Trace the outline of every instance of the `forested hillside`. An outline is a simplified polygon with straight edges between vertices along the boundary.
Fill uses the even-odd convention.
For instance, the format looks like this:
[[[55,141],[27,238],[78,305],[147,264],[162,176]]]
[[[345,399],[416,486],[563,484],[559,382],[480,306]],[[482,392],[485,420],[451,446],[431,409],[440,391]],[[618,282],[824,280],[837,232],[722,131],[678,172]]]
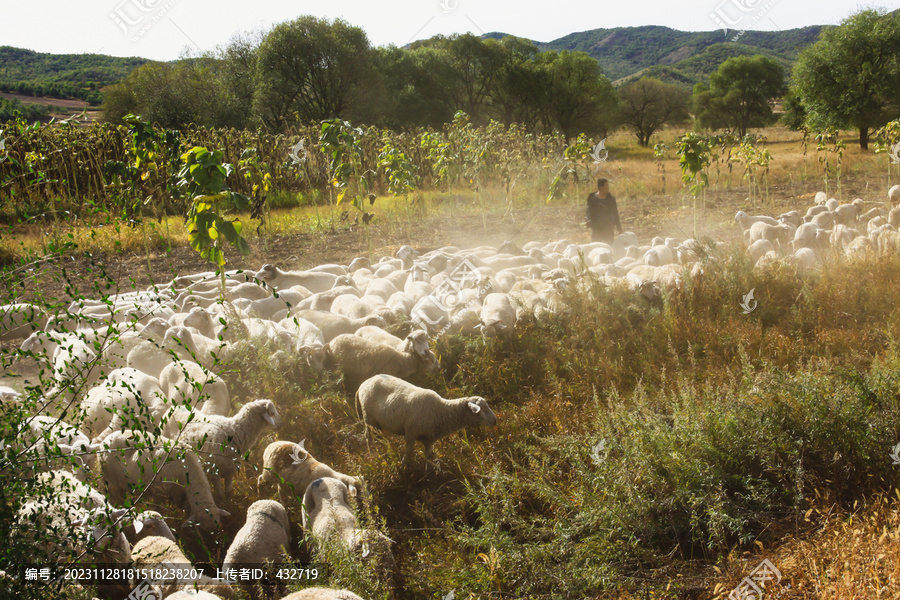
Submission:
[[[623,78],[654,65],[672,65],[678,68],[678,63],[705,54],[710,47],[715,47],[716,61],[710,60],[698,74],[707,76],[716,69],[719,63],[732,56],[748,54],[762,54],[773,57],[786,64],[792,63],[799,51],[816,41],[823,27],[816,26],[780,31],[746,31],[734,42],[729,42],[737,33],[731,30],[726,34],[721,30],[698,32],[687,32],[660,26],[646,26],[591,30],[574,33],[546,43],[536,42],[540,50],[580,50],[598,60],[604,73],[612,80]]]
[[[100,87],[123,80],[135,68],[147,62],[147,59],[135,57],[124,58],[95,54],[51,54],[0,45],[0,92],[16,92],[28,95],[79,99],[98,104],[101,100]]]

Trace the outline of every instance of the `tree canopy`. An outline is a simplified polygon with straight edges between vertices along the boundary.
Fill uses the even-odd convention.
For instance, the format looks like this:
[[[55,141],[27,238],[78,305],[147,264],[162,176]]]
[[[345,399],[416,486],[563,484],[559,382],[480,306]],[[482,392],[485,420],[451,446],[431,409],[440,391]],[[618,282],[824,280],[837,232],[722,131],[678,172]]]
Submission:
[[[654,78],[642,78],[624,86],[619,90],[620,116],[622,123],[632,130],[637,137],[640,146],[647,147],[651,136],[663,125],[687,121],[691,117],[688,111],[689,103],[689,93],[676,85],[664,83]]]
[[[728,129],[743,137],[751,127],[763,127],[775,121],[771,101],[780,95],[784,88],[784,68],[777,62],[761,55],[751,57],[741,56],[731,58],[723,62],[711,76],[709,86],[700,83],[695,86],[693,97],[693,111],[700,126],[715,129]]]
[[[882,125],[895,116],[898,109],[898,89],[900,85],[900,15],[879,10],[870,9],[860,11],[842,22],[840,26],[822,33],[819,41],[801,53],[792,73],[794,92],[804,107],[808,125],[814,129],[854,127],[859,133],[859,142],[862,149],[867,149],[869,131]]]
[[[331,22],[311,16],[304,16],[295,20],[277,25],[266,36],[259,47],[256,65],[253,110],[256,117],[270,129],[279,130],[296,118],[303,122],[318,121],[334,117],[355,118],[364,108],[366,89],[373,73],[373,51],[364,30],[339,19]]]

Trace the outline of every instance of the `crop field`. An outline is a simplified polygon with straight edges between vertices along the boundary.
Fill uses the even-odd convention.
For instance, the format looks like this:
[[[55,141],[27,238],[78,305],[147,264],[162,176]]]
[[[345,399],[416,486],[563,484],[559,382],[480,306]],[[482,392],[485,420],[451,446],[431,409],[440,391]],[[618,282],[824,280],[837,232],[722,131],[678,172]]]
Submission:
[[[200,128],[176,132],[133,120],[128,126],[7,123],[0,173],[0,390],[4,419],[0,431],[0,572],[0,588],[23,598],[125,598],[134,586],[26,585],[10,576],[22,565],[74,560],[85,549],[64,530],[54,544],[37,542],[20,512],[23,499],[50,494],[40,470],[84,465],[87,484],[106,494],[110,481],[96,447],[67,453],[61,441],[13,443],[40,414],[91,430],[81,406],[118,364],[108,354],[158,316],[179,327],[192,307],[212,316],[214,353],[155,340],[171,360],[197,361],[225,382],[233,413],[257,399],[271,399],[281,420],[240,453],[231,495],[215,495],[215,506],[230,513],[215,528],[184,527],[183,504],[147,492],[148,473],[125,496],[123,526],[142,510],[158,510],[193,564],[221,565],[253,502],[267,497],[282,502],[291,521],[285,561],[320,568],[317,585],[348,589],[366,599],[723,599],[758,583],[767,598],[896,598],[900,587],[897,503],[900,499],[900,241],[867,223],[895,215],[888,191],[900,178],[888,152],[860,151],[849,132],[816,141],[779,126],[756,130],[743,140],[704,137],[709,161],[705,188],[682,178],[683,130],[663,129],[656,148],[642,148],[624,131],[599,139],[534,136],[498,125],[476,129],[460,114],[444,130],[395,133],[335,121],[277,136]],[[484,316],[472,330],[452,333],[451,318],[437,326],[414,309],[385,311],[381,328],[401,339],[424,327],[439,368],[409,375],[410,382],[449,398],[484,397],[496,417],[496,426],[465,427],[437,441],[430,461],[417,441],[413,462],[404,464],[404,439],[366,426],[326,340],[324,367],[318,369],[310,346],[281,346],[247,299],[228,294],[255,281],[270,300],[288,289],[261,280],[266,263],[287,271],[338,268],[361,293],[380,270],[408,287],[416,269],[436,268],[428,285],[438,288],[441,255],[448,280],[461,262],[481,266],[492,293],[532,292],[541,302],[517,313],[514,326],[492,330]],[[265,447],[278,439],[301,443],[314,458],[360,481],[356,525],[389,537],[391,558],[332,539],[316,540],[302,527],[304,489],[260,490]],[[840,207],[857,199],[869,217],[827,227],[827,244],[815,247],[813,264],[798,259],[793,229],[760,262],[753,257],[734,213],[773,217],[817,206],[817,191]],[[609,179],[625,231],[638,239],[627,256],[593,254],[584,203],[599,176]],[[648,278],[654,293],[627,276],[656,239],[675,251],[668,280]],[[136,429],[162,433],[148,394],[121,416]],[[32,341],[37,330],[62,332],[55,351]],[[539,270],[515,269],[504,292],[499,274],[513,259]],[[263,591],[235,585],[235,598],[258,598]],[[201,395],[208,384],[188,377]],[[284,295],[289,316],[297,303]],[[283,593],[306,587],[292,581]]]

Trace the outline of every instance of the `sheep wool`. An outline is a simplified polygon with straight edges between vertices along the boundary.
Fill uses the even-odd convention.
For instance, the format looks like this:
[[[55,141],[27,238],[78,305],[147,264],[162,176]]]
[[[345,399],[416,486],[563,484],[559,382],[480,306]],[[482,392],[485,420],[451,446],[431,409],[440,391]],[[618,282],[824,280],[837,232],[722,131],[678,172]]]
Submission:
[[[155,476],[147,491],[152,495],[173,501],[183,507],[190,515],[184,526],[196,525],[209,532],[219,530],[221,516],[230,516],[228,512],[216,507],[208,480],[199,459],[194,452],[183,448],[183,454],[171,450],[172,441],[161,437],[155,438],[141,432],[131,431],[113,432],[102,444],[108,451],[100,454],[100,465],[111,501],[121,505],[130,489]]]
[[[302,495],[311,482],[319,478],[328,477],[340,480],[347,485],[352,498],[360,486],[360,481],[356,478],[337,472],[329,466],[315,459],[304,447],[303,442],[299,444],[287,441],[276,441],[268,445],[263,454],[262,474],[258,478],[258,487],[260,491],[273,484],[277,484],[280,494],[284,492],[285,487],[291,489],[295,495]]]
[[[375,343],[356,335],[340,335],[327,344],[328,360],[343,372],[346,388],[350,391],[355,391],[361,382],[376,374],[384,373],[403,378],[408,377],[420,371],[432,372],[440,368],[437,359],[429,347],[427,333],[420,330],[409,334],[399,350],[385,344]]]
[[[152,536],[144,539],[137,543],[133,549],[131,555],[132,561],[137,568],[150,568],[169,567],[165,570],[173,573],[184,570],[186,565],[191,564],[176,542],[163,537]],[[211,578],[205,575],[201,575],[196,579],[187,578],[179,579],[174,577],[156,582],[160,586],[164,595],[168,598],[170,594],[192,590],[200,590],[208,592],[226,600],[233,598],[235,594],[233,588],[226,582]]]
[[[249,506],[244,526],[237,532],[227,552],[221,568],[227,569],[235,565],[252,563],[257,564],[269,561],[275,562],[279,560],[282,554],[289,552],[290,538],[290,525],[287,513],[283,505],[273,500],[259,500]]]
[[[253,447],[262,433],[264,427],[269,426],[276,430],[281,425],[281,418],[273,402],[266,398],[245,404],[236,415],[230,417],[197,414],[199,418],[185,425],[181,438],[182,443],[192,447],[198,447],[207,458],[206,463],[207,473],[218,496],[223,494],[222,484],[224,483],[224,496],[231,497],[233,476],[237,473],[242,455]]]
[[[468,397],[456,399],[444,399],[434,391],[418,387],[391,375],[377,375],[363,382],[356,394],[356,410],[365,423],[386,432],[404,436],[406,441],[405,463],[411,462],[416,440],[424,444],[426,459],[430,459],[433,445],[438,439],[445,437],[468,425],[480,425],[495,426],[497,418],[483,397]]]
[[[295,592],[282,598],[282,600],[362,600],[364,599],[349,590],[318,587],[314,587]]]

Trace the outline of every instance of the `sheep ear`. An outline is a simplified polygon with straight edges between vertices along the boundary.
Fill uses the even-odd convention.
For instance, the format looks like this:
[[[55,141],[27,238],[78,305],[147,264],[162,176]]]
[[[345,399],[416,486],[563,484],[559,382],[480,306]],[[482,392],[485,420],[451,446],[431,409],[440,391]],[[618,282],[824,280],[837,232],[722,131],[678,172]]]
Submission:
[[[143,521],[139,519],[135,520],[133,524],[135,532],[136,535],[140,533],[144,527]]]
[[[106,532],[105,528],[99,526],[93,526],[91,530],[93,540],[96,541],[100,540]]]
[[[265,421],[274,427],[275,426],[275,422],[273,417],[267,412],[264,416]]]
[[[117,508],[110,513],[110,517],[113,521],[117,521],[124,517],[128,512],[128,510],[124,508]]]
[[[358,493],[357,490],[356,486],[355,486],[351,484],[348,487],[348,491],[350,498],[356,498]]]
[[[231,516],[231,513],[223,509],[219,508],[218,513],[220,517],[226,517],[226,518]]]
[[[481,406],[478,404],[474,402],[470,401],[467,402],[469,408],[472,412],[478,414],[481,410]]]

